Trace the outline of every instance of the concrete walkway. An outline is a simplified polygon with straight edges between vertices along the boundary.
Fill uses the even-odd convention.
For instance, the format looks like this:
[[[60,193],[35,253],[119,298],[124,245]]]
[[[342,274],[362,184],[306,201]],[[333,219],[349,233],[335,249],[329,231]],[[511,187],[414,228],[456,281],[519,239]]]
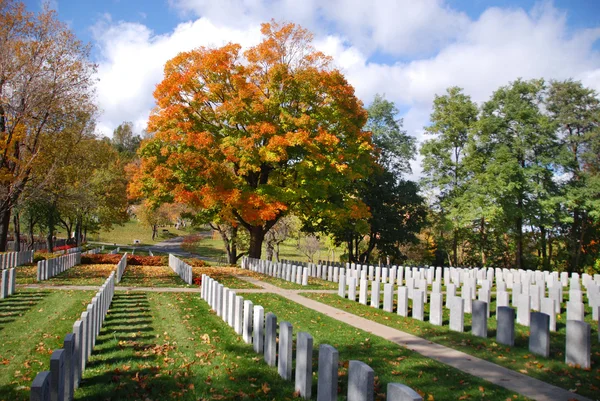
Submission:
[[[390,327],[375,322],[307,298],[300,295],[298,290],[286,290],[253,278],[245,277],[240,278],[258,286],[262,286],[267,292],[277,294],[299,304],[357,328],[366,331],[435,360],[530,398],[542,401],[591,401],[591,400],[553,385],[473,356]]]

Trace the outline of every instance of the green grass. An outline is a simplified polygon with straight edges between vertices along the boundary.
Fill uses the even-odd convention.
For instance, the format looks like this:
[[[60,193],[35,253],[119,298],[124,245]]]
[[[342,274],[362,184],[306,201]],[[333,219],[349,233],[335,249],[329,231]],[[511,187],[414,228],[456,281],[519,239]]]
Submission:
[[[279,287],[284,289],[301,290],[334,290],[338,289],[338,284],[336,283],[323,280],[317,278],[309,277],[307,286],[305,286],[278,278],[266,275],[261,274],[259,277],[260,280]]]
[[[29,400],[29,387],[33,379],[38,372],[49,369],[50,357],[53,350],[62,348],[64,336],[72,331],[72,327],[94,295],[94,291],[40,291],[18,290],[15,295],[0,301],[0,400]]]
[[[366,363],[375,371],[377,400],[382,400],[387,383],[398,382],[408,385],[423,395],[424,399],[447,400],[470,399],[489,400],[526,399],[510,391],[425,357],[391,342],[346,324],[273,294],[244,294],[245,299],[252,300],[255,305],[262,305],[265,309],[265,313],[272,312],[276,314],[279,322],[288,321],[292,323],[295,333],[306,331],[314,337],[313,372],[317,372],[318,350],[319,344],[330,344],[339,351],[340,371],[339,381],[340,399],[344,399],[347,392],[347,372],[349,360],[359,360]],[[313,384],[313,394],[316,394],[316,375]]]
[[[37,267],[25,267],[17,269],[16,284],[34,284],[57,285],[86,285],[101,286],[110,275],[111,272],[115,270],[116,265],[104,264],[97,264],[91,265],[86,264],[84,265],[77,265],[47,280],[40,282],[37,281]]]
[[[132,245],[135,239],[140,240],[142,245],[150,245],[156,243],[178,236],[184,236],[190,234],[189,230],[177,230],[173,227],[169,227],[159,228],[157,236],[155,240],[152,240],[152,229],[143,225],[135,220],[133,220],[126,223],[122,226],[115,226],[109,231],[102,231],[98,234],[89,236],[88,240],[91,241],[113,243],[124,245]],[[163,234],[162,229],[168,230],[169,234]]]
[[[470,334],[471,314],[465,314],[465,334],[448,330],[449,311],[444,308],[443,322],[445,326],[435,326],[425,322],[376,309],[347,299],[343,299],[336,294],[325,294],[305,293],[304,296],[374,321],[461,351],[569,390],[575,390],[579,394],[592,398],[597,398],[600,376],[600,346],[597,340],[597,322],[591,321],[591,311],[587,310],[587,320],[592,326],[592,363],[593,369],[588,371],[571,367],[565,364],[565,357],[566,313],[557,316],[557,333],[551,333],[550,358],[543,358],[528,351],[529,328],[518,324],[515,325],[515,344],[512,348],[495,342],[496,322],[494,315],[488,320],[488,339],[475,337]],[[428,320],[429,304],[425,308],[425,319]],[[495,312],[496,302],[492,302],[490,308]],[[411,312],[409,307],[409,317]]]
[[[254,399],[259,400],[292,400],[294,391],[293,383],[285,381],[278,376],[276,369],[268,367],[222,320],[209,310],[208,305],[195,294],[137,293],[116,293],[110,310],[85,373],[81,386],[75,393],[75,398],[82,400],[207,400],[211,399],[228,400]]]
[[[137,287],[193,287],[185,283],[169,266],[150,266],[128,265],[125,270],[121,282],[117,285],[128,287],[128,286]]]

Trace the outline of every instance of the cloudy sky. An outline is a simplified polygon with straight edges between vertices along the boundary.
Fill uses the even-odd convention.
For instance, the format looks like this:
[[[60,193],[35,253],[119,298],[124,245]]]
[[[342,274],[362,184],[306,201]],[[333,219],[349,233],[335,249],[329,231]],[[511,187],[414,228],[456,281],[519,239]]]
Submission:
[[[296,22],[315,33],[315,46],[333,57],[336,64],[355,88],[357,96],[368,106],[376,93],[382,93],[396,104],[404,121],[404,128],[419,140],[423,140],[423,126],[427,125],[433,98],[450,86],[461,86],[477,103],[487,100],[495,89],[517,78],[575,79],[600,92],[600,0],[566,0],[544,1],[520,0],[187,0],[53,0],[50,4],[81,39],[92,44],[94,61],[98,63],[98,100],[102,112],[97,129],[107,137],[122,121],[132,121],[138,133],[145,127],[148,115],[154,104],[152,95],[155,85],[160,82],[164,63],[178,53],[199,46],[219,46],[231,41],[250,46],[260,41],[259,23],[272,19]],[[40,10],[40,0],[25,0],[29,10]],[[420,170],[417,159],[413,165],[413,173],[416,178]]]

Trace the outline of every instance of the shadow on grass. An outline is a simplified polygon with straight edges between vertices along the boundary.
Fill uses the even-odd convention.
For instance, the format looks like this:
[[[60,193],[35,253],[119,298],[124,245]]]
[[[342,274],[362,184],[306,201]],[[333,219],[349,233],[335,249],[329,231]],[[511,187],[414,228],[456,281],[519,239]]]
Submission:
[[[156,377],[159,370],[156,366],[149,366],[145,363],[153,359],[147,354],[157,346],[153,332],[151,310],[146,293],[116,293],[95,346],[92,356],[88,362],[82,383],[76,398],[82,400],[152,399],[158,394],[168,394],[179,389],[174,379],[167,375]]]
[[[50,291],[39,291],[35,292],[17,292],[7,298],[0,300],[0,330],[3,330],[6,325],[14,321],[23,314],[30,310],[50,294]]]

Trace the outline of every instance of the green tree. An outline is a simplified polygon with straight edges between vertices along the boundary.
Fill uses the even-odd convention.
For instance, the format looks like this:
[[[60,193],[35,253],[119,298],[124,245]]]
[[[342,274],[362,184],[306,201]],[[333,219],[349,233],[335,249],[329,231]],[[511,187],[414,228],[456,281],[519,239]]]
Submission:
[[[418,187],[415,183],[402,179],[402,174],[411,171],[409,162],[415,151],[415,139],[409,136],[401,128],[402,120],[395,118],[398,111],[394,104],[378,94],[368,109],[369,117],[366,127],[372,131],[375,152],[371,174],[356,183],[356,195],[369,209],[370,215],[366,217],[349,216],[345,219],[338,218],[331,224],[330,229],[339,244],[346,243],[348,250],[348,257],[351,262],[367,263],[374,251],[397,260],[402,257],[399,246],[404,243],[416,241],[416,235],[424,223],[426,213],[422,197],[418,195]]]
[[[136,153],[140,146],[142,140],[141,136],[133,134],[133,122],[123,122],[113,131],[113,135],[111,142],[117,151],[128,159],[135,157]]]
[[[445,242],[443,235],[448,227],[451,231],[451,242],[452,258],[450,264],[459,265],[459,242],[461,242],[461,223],[458,218],[461,208],[460,198],[464,192],[470,173],[465,164],[465,158],[470,135],[477,121],[478,109],[474,102],[457,87],[450,87],[445,95],[435,97],[432,112],[430,116],[431,125],[425,128],[426,133],[435,137],[425,141],[422,145],[420,151],[423,158],[422,162],[424,177],[422,181],[425,188],[429,190],[434,201],[433,206],[437,211],[439,219],[439,227],[436,231],[440,233],[438,241]]]
[[[565,239],[568,258],[567,267],[570,272],[581,271],[584,266],[592,266],[598,251],[594,247],[598,237],[598,223],[600,219],[600,103],[597,92],[583,86],[580,81],[551,81],[546,102],[550,115],[558,125],[558,135],[561,145],[557,165],[558,173],[563,174],[565,178],[561,193],[557,200],[562,206],[561,222],[565,225]]]
[[[484,174],[488,175],[487,185],[479,189],[487,192],[503,210],[506,231],[511,232],[515,248],[514,253],[514,268],[525,268],[524,259],[524,225],[529,225],[543,229],[548,211],[544,208],[545,202],[553,196],[552,165],[555,159],[557,147],[556,134],[556,126],[542,108],[545,85],[543,80],[526,81],[518,80],[495,91],[490,100],[483,105],[479,132],[476,138],[476,151],[485,154],[487,158]]]

